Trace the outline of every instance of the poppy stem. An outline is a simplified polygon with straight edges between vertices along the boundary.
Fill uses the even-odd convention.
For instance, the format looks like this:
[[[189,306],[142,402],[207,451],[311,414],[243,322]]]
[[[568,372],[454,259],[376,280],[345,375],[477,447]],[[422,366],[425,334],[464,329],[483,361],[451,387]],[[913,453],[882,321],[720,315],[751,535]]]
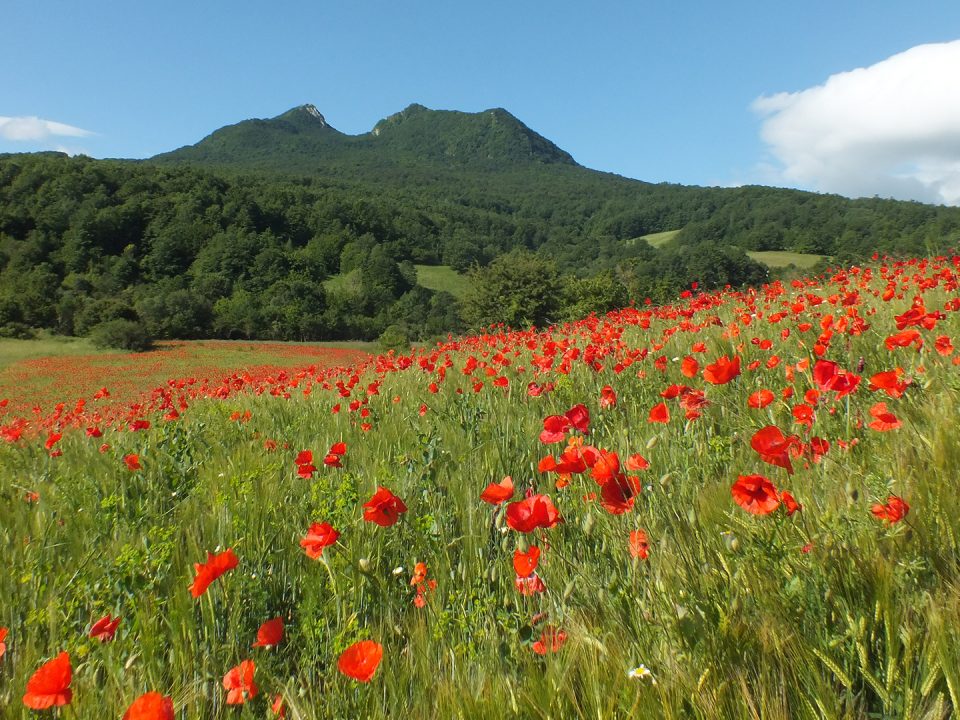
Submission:
[[[337,594],[336,581],[332,571],[325,556],[321,555],[320,559],[329,576],[333,593],[335,595]]]

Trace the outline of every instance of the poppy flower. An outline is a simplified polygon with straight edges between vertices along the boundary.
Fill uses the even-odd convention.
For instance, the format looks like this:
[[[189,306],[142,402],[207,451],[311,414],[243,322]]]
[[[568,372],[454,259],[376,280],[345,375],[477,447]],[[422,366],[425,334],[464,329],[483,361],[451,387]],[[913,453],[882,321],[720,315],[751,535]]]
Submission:
[[[367,503],[363,505],[364,510],[363,517],[365,521],[372,522],[383,527],[391,526],[398,521],[400,514],[407,512],[407,508],[401,499],[385,488],[378,487],[376,492]]]
[[[748,512],[753,514],[764,515],[771,513],[779,506],[780,502],[776,488],[766,477],[759,475],[740,475],[731,488],[731,493],[735,502]]]
[[[632,471],[640,471],[648,469],[650,465],[649,461],[643,457],[640,453],[634,453],[627,458],[625,465],[625,469]]]
[[[874,419],[868,426],[877,431],[884,432],[896,429],[901,427],[901,422],[893,413],[888,410],[885,402],[878,402],[872,406],[869,412]]]
[[[703,377],[709,383],[717,385],[726,384],[741,374],[740,365],[740,357],[735,355],[732,360],[725,355],[712,364],[706,366],[703,371]]]
[[[515,571],[518,577],[525,578],[533,574],[538,564],[541,553],[539,547],[533,545],[525,553],[518,550],[514,550],[513,563]]]
[[[699,364],[697,360],[691,356],[686,356],[681,363],[681,373],[688,378],[692,378],[696,376],[699,371]]]
[[[228,671],[223,679],[222,684],[227,691],[227,704],[234,705],[243,704],[248,700],[254,699],[258,692],[258,688],[254,681],[255,663],[251,660],[245,660]]]
[[[282,718],[286,718],[286,709],[283,697],[281,694],[276,694],[271,705],[271,710],[276,717]]]
[[[413,586],[423,583],[426,579],[428,571],[428,565],[424,562],[417,562],[414,567],[414,571],[411,577],[410,585]]]
[[[650,423],[662,423],[664,424],[669,423],[670,417],[669,411],[665,403],[661,402],[653,407],[649,412],[648,421]]]
[[[549,444],[562,441],[569,429],[575,429],[583,433],[587,433],[589,428],[589,412],[584,405],[578,404],[562,415],[556,415],[545,418],[543,422],[543,429],[539,435],[541,442]]]
[[[552,626],[548,626],[543,631],[539,640],[532,644],[532,650],[539,655],[544,655],[558,652],[566,642],[567,636],[565,632]]]
[[[762,389],[751,394],[748,398],[748,406],[755,409],[761,409],[766,407],[774,400],[774,396],[773,392],[767,389]]]
[[[369,682],[375,673],[382,659],[383,653],[383,646],[373,640],[363,640],[348,647],[340,656],[337,663],[339,671],[346,676],[363,683]]]
[[[526,597],[531,597],[546,591],[546,586],[542,579],[534,573],[527,577],[516,576],[514,581],[515,587],[520,594]]]
[[[617,396],[611,385],[606,385],[601,389],[600,402],[600,407],[604,409],[615,407],[617,402]]]
[[[615,515],[619,515],[630,511],[634,505],[634,498],[639,489],[631,479],[621,474],[601,484],[601,506],[608,512]]]
[[[871,511],[877,518],[892,524],[899,522],[909,513],[910,506],[901,498],[897,496],[888,496],[886,504],[872,504]]]
[[[332,545],[338,540],[340,533],[328,523],[313,523],[308,530],[307,534],[300,542],[300,546],[304,548],[307,556],[312,559],[319,559],[322,555],[323,549]]]
[[[122,720],[174,720],[175,716],[172,699],[155,691],[151,691],[142,695],[134,701],[123,716]]]
[[[282,640],[284,636],[284,625],[282,617],[277,617],[262,623],[257,632],[256,640],[251,647],[272,647],[278,645]]]
[[[538,528],[550,529],[561,521],[559,513],[549,497],[538,493],[522,501],[510,503],[507,507],[506,516],[507,525],[511,528],[520,532],[528,533]]]
[[[802,510],[802,505],[798,503],[789,491],[783,491],[780,495],[780,499],[784,506],[787,516],[791,516],[796,512]]]
[[[72,670],[69,654],[65,651],[60,654],[37,669],[28,681],[26,688],[26,693],[23,697],[23,704],[31,709],[42,710],[52,707],[62,706],[70,703],[72,699],[72,691],[69,686],[72,680]]]
[[[62,437],[62,433],[50,432],[46,440],[45,445],[45,449],[50,450]]]
[[[901,397],[904,393],[910,382],[899,380],[904,373],[902,368],[898,367],[893,370],[880,372],[873,375],[870,379],[869,389],[873,392],[878,390],[882,390],[890,397],[895,399]]]
[[[208,552],[206,563],[195,563],[195,578],[189,589],[194,598],[201,596],[207,589],[211,583],[225,573],[237,567],[238,559],[231,547],[216,555]]]
[[[629,540],[629,550],[631,555],[635,558],[639,558],[645,561],[649,556],[649,541],[646,532],[641,529],[630,531]]]
[[[132,471],[140,470],[142,466],[141,467],[139,456],[136,454],[126,454],[123,459],[126,465],[129,470]]]
[[[8,627],[0,627],[0,658],[2,658],[6,651],[6,645],[5,641],[8,634]]]
[[[117,628],[121,621],[119,616],[112,619],[109,613],[95,622],[92,626],[89,633],[90,638],[99,640],[103,643],[113,640]]]
[[[797,436],[785,436],[777,426],[766,426],[754,434],[751,439],[751,446],[759,455],[764,462],[786,469],[788,473],[793,474],[793,468],[790,458],[790,450],[800,442]]]
[[[490,483],[479,496],[481,500],[493,505],[499,505],[512,497],[514,493],[514,484],[510,476],[506,476],[498,483]]]

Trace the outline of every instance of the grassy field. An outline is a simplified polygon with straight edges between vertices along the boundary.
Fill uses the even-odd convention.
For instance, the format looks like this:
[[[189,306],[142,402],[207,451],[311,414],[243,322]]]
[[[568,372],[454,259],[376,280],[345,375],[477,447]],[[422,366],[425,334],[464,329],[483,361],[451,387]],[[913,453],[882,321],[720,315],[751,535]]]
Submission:
[[[655,248],[659,248],[673,240],[680,230],[671,230],[647,235],[630,241],[630,243],[640,240],[646,241],[650,245]]]
[[[821,255],[780,251],[748,251],[747,255],[753,259],[768,266],[774,268],[792,265],[802,269],[808,269],[813,267],[826,257]]]
[[[416,265],[418,284],[428,289],[436,291],[446,291],[458,298],[463,297],[469,286],[469,279],[454,270],[449,266],[442,265],[438,266],[422,265]]]
[[[949,718],[960,710],[960,445],[952,419],[960,409],[960,376],[952,340],[960,337],[959,259],[870,266],[820,280],[692,297],[680,306],[636,309],[547,330],[464,338],[408,357],[386,356],[343,370],[277,368],[209,383],[201,393],[170,383],[162,404],[129,408],[122,424],[98,426],[89,407],[60,420],[0,420],[0,539],[2,543],[0,701],[3,718],[40,717],[21,701],[37,668],[64,652],[73,670],[66,718],[117,718],[147,690],[170,697],[178,718],[264,718],[280,702],[290,718],[799,718]],[[122,618],[113,638],[89,636],[94,623],[108,614]],[[281,618],[283,636],[254,647],[263,622]],[[47,672],[48,700],[65,700],[65,676]],[[207,555],[229,550],[238,560],[215,573]],[[358,668],[358,647],[373,652]]]
[[[89,399],[102,387],[109,388],[112,405],[134,403],[144,394],[172,379],[189,378],[215,382],[234,372],[264,374],[271,368],[305,367],[313,364],[324,366],[356,363],[376,348],[374,343],[353,342],[341,343],[292,343],[241,341],[177,341],[160,343],[155,350],[145,353],[127,353],[96,350],[87,339],[50,337],[36,340],[0,339],[0,400],[8,400],[7,412],[26,411],[36,406],[48,411],[58,402],[74,403],[81,398]]]

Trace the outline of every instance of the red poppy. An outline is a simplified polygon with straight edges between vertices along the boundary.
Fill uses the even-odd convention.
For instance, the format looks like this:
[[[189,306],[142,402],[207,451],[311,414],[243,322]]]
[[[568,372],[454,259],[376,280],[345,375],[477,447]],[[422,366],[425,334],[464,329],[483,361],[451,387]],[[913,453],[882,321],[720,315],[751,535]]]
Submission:
[[[532,644],[532,650],[539,655],[544,655],[558,652],[566,642],[567,636],[565,632],[552,626],[547,626],[543,631],[539,640]]]
[[[622,474],[608,480],[601,485],[601,506],[611,514],[618,515],[628,512],[633,508],[635,495],[640,491],[634,478],[629,478]]]
[[[632,471],[640,471],[648,469],[650,465],[649,461],[644,458],[640,453],[634,453],[628,457],[625,466],[626,469]]]
[[[617,396],[611,385],[606,385],[601,389],[600,402],[600,407],[606,409],[615,407],[617,402]]]
[[[778,507],[780,502],[776,488],[766,477],[759,475],[740,475],[731,488],[731,493],[735,502],[748,512],[760,515],[765,515],[771,513]]]
[[[766,407],[774,400],[774,396],[773,392],[767,389],[762,389],[751,394],[748,398],[748,406],[755,409],[761,409]]]
[[[119,616],[112,619],[109,613],[95,622],[92,626],[89,633],[90,638],[99,640],[103,643],[113,640],[116,631],[121,621]]]
[[[414,567],[414,571],[411,577],[410,585],[412,586],[421,584],[425,581],[428,573],[428,565],[424,562],[417,562]]]
[[[540,434],[540,441],[546,443],[554,443],[563,440],[567,431],[574,429],[587,434],[589,426],[589,412],[584,405],[578,404],[562,415],[549,416],[543,420],[543,430]]]
[[[207,589],[211,583],[225,573],[237,567],[238,559],[231,547],[216,555],[208,552],[206,563],[195,563],[195,578],[189,589],[194,598],[201,596]]]
[[[908,329],[890,336],[885,339],[885,344],[888,350],[892,351],[899,347],[908,347],[915,344],[918,351],[922,348],[924,340],[918,331],[913,329]]]
[[[45,449],[50,450],[62,437],[61,433],[50,432],[46,440],[45,445]]]
[[[648,420],[649,423],[662,423],[664,424],[669,423],[670,417],[669,411],[665,403],[662,402],[652,407],[649,413]]]
[[[365,683],[370,681],[375,673],[381,661],[383,654],[383,647],[377,642],[370,640],[365,640],[353,644],[342,653],[338,660],[338,668],[341,673],[355,680]]]
[[[300,546],[304,548],[307,556],[312,559],[319,559],[322,555],[323,549],[332,545],[338,540],[340,533],[328,523],[313,523],[308,530],[307,534],[300,542]]]
[[[133,702],[124,715],[122,720],[174,720],[175,716],[172,699],[155,691],[151,691],[142,695]]]
[[[140,470],[142,466],[141,466],[138,454],[129,454],[124,456],[124,461],[129,470],[133,471]]]
[[[802,510],[802,505],[796,501],[796,500],[789,491],[782,491],[780,495],[780,499],[785,508],[787,516],[791,516],[796,512]]]
[[[641,529],[630,531],[629,540],[629,550],[631,555],[635,558],[639,558],[645,561],[649,556],[649,541],[646,532]]]
[[[6,651],[6,645],[5,641],[8,634],[8,627],[0,627],[0,658],[2,658]]]
[[[385,488],[378,487],[377,491],[368,502],[363,504],[364,509],[363,518],[367,521],[385,527],[391,526],[398,521],[400,514],[407,512],[407,508],[401,499]]]
[[[869,425],[870,428],[882,432],[893,430],[901,427],[901,422],[893,413],[888,410],[885,402],[878,402],[872,406],[869,412],[874,419]]]
[[[506,476],[498,483],[490,483],[479,496],[481,500],[493,505],[499,505],[512,497],[514,493],[514,484],[510,476]]]
[[[510,503],[507,507],[506,515],[507,525],[513,529],[527,534],[538,528],[550,529],[562,520],[559,514],[548,495],[536,494],[522,501]]]
[[[286,718],[286,709],[282,695],[276,694],[274,698],[271,709],[275,716],[281,718]]]
[[[692,378],[696,376],[699,371],[699,364],[697,360],[691,356],[686,356],[681,363],[681,373],[688,378]]]
[[[740,357],[735,355],[732,360],[724,355],[714,363],[706,366],[703,371],[703,377],[709,383],[718,385],[725,384],[729,382],[741,374],[740,365]]]
[[[248,700],[254,699],[258,692],[258,688],[254,681],[255,663],[251,660],[244,660],[238,665],[229,670],[223,678],[222,685],[228,691],[226,703],[232,705],[243,704]]]
[[[877,518],[892,524],[899,522],[909,513],[910,506],[903,499],[898,496],[888,496],[886,504],[872,504],[871,511]]]
[[[546,586],[542,579],[535,573],[527,577],[516,576],[514,581],[515,587],[520,594],[527,597],[542,593],[546,591]]]
[[[278,645],[282,640],[284,636],[284,625],[282,617],[277,617],[262,623],[257,632],[256,640],[251,647],[272,647]]]
[[[902,368],[898,367],[893,370],[880,372],[873,375],[870,379],[869,389],[872,391],[882,390],[890,397],[895,399],[902,396],[910,382],[899,380],[904,373]]]
[[[72,670],[69,654],[62,651],[58,656],[38,668],[27,682],[26,693],[23,697],[23,704],[29,708],[39,710],[66,705],[72,701],[72,691],[69,686],[72,680]]]
[[[539,547],[533,545],[525,553],[518,550],[514,551],[513,563],[517,576],[521,578],[526,578],[533,574],[538,564],[541,553]]]
[[[799,444],[800,440],[795,436],[785,436],[780,429],[775,426],[766,426],[754,434],[751,440],[751,446],[759,455],[764,462],[784,468],[789,473],[793,474],[793,468],[790,459],[790,452],[792,448]]]

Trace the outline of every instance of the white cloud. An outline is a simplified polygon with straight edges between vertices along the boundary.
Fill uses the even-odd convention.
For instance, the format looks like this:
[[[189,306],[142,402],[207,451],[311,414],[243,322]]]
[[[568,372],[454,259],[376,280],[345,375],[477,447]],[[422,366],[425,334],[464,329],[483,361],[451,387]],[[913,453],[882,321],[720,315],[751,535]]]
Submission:
[[[760,135],[779,163],[781,179],[786,183],[851,196],[878,196],[960,205],[960,76],[960,40],[946,43],[920,45],[868,67],[831,75],[824,84],[797,92],[758,97],[751,107],[764,118]]]
[[[53,136],[80,137],[91,136],[93,132],[62,123],[31,116],[17,117],[10,117],[0,116],[0,139],[16,141],[39,141],[46,140]]]

